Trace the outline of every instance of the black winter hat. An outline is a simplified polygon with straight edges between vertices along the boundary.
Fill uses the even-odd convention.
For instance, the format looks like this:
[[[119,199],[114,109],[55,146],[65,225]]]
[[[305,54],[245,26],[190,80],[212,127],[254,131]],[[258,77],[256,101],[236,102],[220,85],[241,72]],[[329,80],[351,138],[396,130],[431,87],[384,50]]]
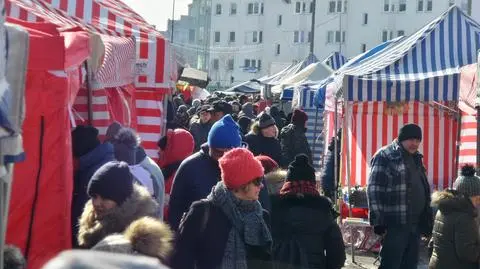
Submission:
[[[315,169],[310,165],[309,158],[304,154],[300,154],[295,157],[295,159],[293,162],[289,164],[288,168],[287,177],[287,181],[309,181],[316,182]]]
[[[87,192],[90,197],[97,195],[101,196],[103,198],[115,201],[120,206],[133,192],[133,178],[131,174],[127,162],[110,161],[99,168],[92,177],[88,185]]]
[[[228,103],[222,100],[220,101],[215,101],[213,104],[213,108],[215,112],[222,112],[226,115],[227,114],[231,114],[233,113],[233,109],[231,105]]]
[[[268,114],[264,112],[258,116],[259,126],[260,129],[266,128],[268,127],[276,124],[274,118]]]
[[[418,125],[414,124],[406,124],[408,125],[404,125],[400,130],[398,137],[398,141],[401,142],[410,139],[415,138],[421,140],[422,140],[422,131],[420,127]]]
[[[72,139],[72,147],[73,155],[78,158],[86,154],[96,148],[100,144],[100,140],[98,138],[99,130],[92,126],[84,126],[80,125],[75,128],[71,133]]]

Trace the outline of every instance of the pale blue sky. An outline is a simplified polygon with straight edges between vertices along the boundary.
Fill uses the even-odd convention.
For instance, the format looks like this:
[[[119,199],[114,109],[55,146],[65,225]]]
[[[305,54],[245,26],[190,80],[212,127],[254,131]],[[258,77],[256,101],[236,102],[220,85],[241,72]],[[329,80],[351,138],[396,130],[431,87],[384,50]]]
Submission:
[[[167,25],[168,19],[172,17],[173,1],[176,1],[175,6],[175,18],[178,19],[182,15],[186,15],[188,12],[188,4],[192,2],[192,0],[124,0],[122,1],[128,5],[143,17],[144,17],[147,22],[156,26],[158,31],[163,31],[167,29]]]

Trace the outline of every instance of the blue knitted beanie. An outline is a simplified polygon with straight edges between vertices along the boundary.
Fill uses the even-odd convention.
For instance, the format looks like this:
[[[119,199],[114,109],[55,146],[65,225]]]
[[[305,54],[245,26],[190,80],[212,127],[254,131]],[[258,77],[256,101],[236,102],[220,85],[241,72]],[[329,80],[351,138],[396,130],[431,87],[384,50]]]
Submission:
[[[212,126],[210,131],[208,135],[208,146],[211,148],[218,148],[223,149],[232,148],[236,148],[241,146],[241,139],[239,127],[230,115],[226,115]]]

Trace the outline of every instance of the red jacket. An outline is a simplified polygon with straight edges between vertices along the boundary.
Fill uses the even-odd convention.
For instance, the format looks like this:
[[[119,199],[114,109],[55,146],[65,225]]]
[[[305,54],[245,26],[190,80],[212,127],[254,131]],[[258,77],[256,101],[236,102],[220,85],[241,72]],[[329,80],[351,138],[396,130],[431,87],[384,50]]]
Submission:
[[[158,163],[164,174],[165,178],[165,199],[164,219],[167,219],[168,215],[168,207],[171,190],[176,172],[181,162],[193,153],[194,147],[194,140],[192,135],[187,131],[183,129],[177,129],[173,130],[169,129],[167,132],[167,141],[166,146],[164,151],[160,153],[160,157]]]

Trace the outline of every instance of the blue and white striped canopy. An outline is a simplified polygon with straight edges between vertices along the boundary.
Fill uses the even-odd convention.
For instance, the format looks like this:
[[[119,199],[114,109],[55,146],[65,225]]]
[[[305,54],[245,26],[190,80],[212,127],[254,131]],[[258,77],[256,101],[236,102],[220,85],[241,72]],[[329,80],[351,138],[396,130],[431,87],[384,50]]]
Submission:
[[[467,15],[458,7],[452,6],[449,10],[415,33],[365,61],[346,70],[344,74],[343,85],[346,95],[346,99],[350,101],[409,101],[413,100],[430,101],[449,101],[458,99],[458,68],[476,62],[477,51],[480,47],[480,25]]]
[[[334,70],[338,70],[339,69],[347,62],[347,58],[339,52],[334,52],[328,56],[323,62],[324,63],[328,66]]]
[[[387,50],[394,45],[402,40],[405,37],[397,37],[397,38],[384,42],[378,45],[364,53],[358,55],[350,60],[345,64],[336,72],[329,77],[318,83],[318,90],[315,96],[315,102],[318,107],[322,107],[324,99],[320,98],[321,97],[321,93],[326,91],[326,87],[331,83],[336,84],[339,91],[341,95],[341,86],[343,82],[344,74],[348,70],[355,67],[359,65],[380,53]]]

